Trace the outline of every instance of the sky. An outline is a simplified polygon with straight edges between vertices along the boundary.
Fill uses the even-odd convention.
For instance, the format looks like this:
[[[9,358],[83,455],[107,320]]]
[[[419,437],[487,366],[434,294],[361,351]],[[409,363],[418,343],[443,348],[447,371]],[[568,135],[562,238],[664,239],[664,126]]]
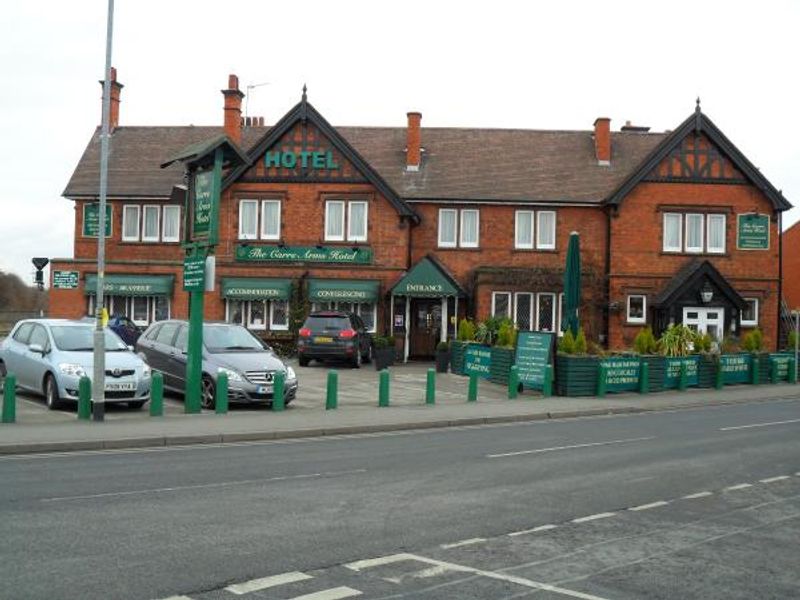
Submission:
[[[800,47],[800,2],[674,1],[670,2],[484,1],[293,1],[115,0],[112,61],[123,85],[119,125],[223,125],[222,94],[229,73],[238,74],[249,114],[274,123],[299,100],[303,83],[308,85],[308,100],[334,125],[405,126],[407,111],[421,111],[423,127],[444,126],[590,130],[596,117],[610,117],[615,131],[628,120],[658,132],[677,127],[694,109],[697,96],[704,112],[792,203],[800,206],[800,83],[796,75]],[[0,269],[33,282],[32,256],[73,257],[74,203],[60,196],[101,117],[101,85],[105,63],[107,0],[5,2],[0,29],[0,203]],[[800,219],[800,207],[784,213],[784,229]]]

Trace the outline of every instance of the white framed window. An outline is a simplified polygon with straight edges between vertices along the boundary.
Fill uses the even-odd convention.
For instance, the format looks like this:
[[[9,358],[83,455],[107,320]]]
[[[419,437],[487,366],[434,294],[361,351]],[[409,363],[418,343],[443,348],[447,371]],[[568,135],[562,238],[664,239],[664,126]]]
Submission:
[[[627,309],[626,314],[628,323],[646,323],[646,295],[629,295],[627,298]]]
[[[139,205],[123,205],[122,241],[139,241],[140,221],[140,213],[141,209]]]
[[[512,296],[511,292],[504,292],[492,292],[492,302],[491,313],[493,317],[505,318],[511,318],[512,300]]]
[[[556,213],[553,211],[538,211],[536,216],[537,224],[537,249],[555,249],[556,231]]]
[[[724,253],[726,244],[726,214],[709,214],[707,217],[707,253]]]
[[[518,210],[515,214],[515,248],[520,249],[533,249],[534,245],[534,211],[528,211]]]
[[[374,333],[376,330],[376,323],[377,307],[375,303],[360,303],[356,305],[356,311],[364,323],[367,332]]]
[[[368,203],[365,201],[350,201],[348,204],[348,222],[347,237],[348,241],[361,242],[365,242],[367,238],[368,208]]]
[[[238,299],[226,299],[226,322],[246,326],[245,319],[247,312],[247,301]]]
[[[330,241],[344,241],[345,237],[344,233],[345,217],[345,205],[344,201],[340,201],[328,200],[325,206],[325,240]]]
[[[460,229],[460,243],[461,247],[470,248],[477,248],[479,245],[479,210],[475,209],[462,209],[460,213],[461,224]]]
[[[272,300],[269,302],[270,306],[270,330],[288,330],[289,322],[289,310],[288,301],[284,300]]]
[[[167,242],[180,242],[180,219],[181,207],[176,205],[167,205],[163,207],[162,234],[162,241]]]
[[[454,209],[439,209],[438,237],[438,246],[447,248],[452,247],[456,247],[457,243],[457,215],[458,211]]]
[[[741,312],[741,326],[758,326],[759,304],[759,300],[756,298],[744,298],[747,307]]]
[[[556,293],[537,293],[537,330],[540,331],[554,332],[557,328],[556,323]]]
[[[704,248],[704,214],[689,213],[685,215],[685,251],[688,253],[702,253]]]
[[[248,317],[247,326],[249,329],[260,330],[266,330],[266,301],[248,301]]]
[[[664,213],[663,220],[663,252],[682,252],[682,215],[678,213]]]
[[[142,241],[147,242],[158,242],[160,238],[160,217],[161,207],[157,205],[143,205],[143,216]]]
[[[535,302],[535,295],[527,292],[518,292],[514,294],[514,322],[517,329],[521,331],[530,331],[534,329],[533,313]]]
[[[239,239],[243,239],[248,240],[257,239],[258,235],[258,200],[241,200],[239,206],[239,228],[238,235]]]
[[[267,240],[279,240],[281,229],[281,204],[280,200],[265,200],[262,202],[261,221],[261,238]]]
[[[143,296],[134,296],[132,299],[132,313],[130,317],[133,322],[137,325],[142,326],[148,325],[150,321],[150,298]]]

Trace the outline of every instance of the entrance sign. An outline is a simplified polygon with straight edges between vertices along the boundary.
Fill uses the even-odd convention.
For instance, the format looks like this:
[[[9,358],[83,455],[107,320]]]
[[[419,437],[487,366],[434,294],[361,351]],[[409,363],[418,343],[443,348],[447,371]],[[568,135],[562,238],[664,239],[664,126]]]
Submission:
[[[769,215],[755,214],[743,214],[738,215],[737,238],[737,248],[741,250],[764,250],[769,249],[770,235],[770,219]]]
[[[464,371],[466,375],[476,374],[487,379],[490,377],[491,365],[491,348],[484,346],[475,344],[471,344],[466,347],[465,354]]]
[[[83,218],[82,237],[97,237],[99,230],[99,203],[88,203],[83,205]],[[112,233],[112,221],[113,207],[109,204],[106,205],[105,234],[106,238],[111,237]]]
[[[205,287],[205,257],[201,255],[189,256],[184,259],[183,278],[183,287],[184,291],[195,292],[203,292]]]
[[[735,383],[748,383],[750,380],[751,356],[746,354],[733,354],[729,355],[720,355],[720,365],[724,384]]]
[[[350,264],[371,264],[373,256],[372,248],[352,247],[337,247],[323,248],[300,246],[287,246],[267,245],[253,246],[241,244],[236,247],[235,256],[237,261],[258,262],[312,262]]]
[[[519,381],[525,387],[543,390],[546,368],[551,362],[553,339],[554,333],[522,331],[518,333],[515,363],[518,369]]]
[[[600,364],[606,367],[606,378],[605,383],[607,391],[621,391],[636,390],[639,384],[640,362],[638,357],[629,358],[625,357],[615,357],[602,360]]]
[[[79,272],[75,271],[53,271],[53,288],[58,289],[78,289]]]
[[[698,386],[698,375],[699,355],[683,357],[669,357],[665,358],[665,368],[663,384],[664,388],[679,388],[681,365],[686,364],[686,384],[689,386]]]

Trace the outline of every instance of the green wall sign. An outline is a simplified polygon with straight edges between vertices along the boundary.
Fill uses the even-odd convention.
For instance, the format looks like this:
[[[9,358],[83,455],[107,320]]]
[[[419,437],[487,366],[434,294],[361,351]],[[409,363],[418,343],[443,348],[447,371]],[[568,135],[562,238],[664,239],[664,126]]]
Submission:
[[[737,248],[744,250],[764,250],[769,249],[770,237],[770,219],[769,215],[754,214],[743,214],[738,215],[737,238]]]
[[[789,370],[789,362],[794,358],[794,354],[776,353],[769,355],[770,373],[772,372],[773,364],[776,365],[777,371],[777,381],[784,381],[788,380]]]
[[[747,354],[734,354],[726,355],[724,354],[720,356],[720,362],[722,373],[723,383],[727,384],[734,383],[748,383],[750,380],[751,356]]]
[[[298,152],[288,151],[266,151],[264,161],[267,168],[281,168],[293,169],[299,167],[305,169],[310,168],[316,170],[335,170],[339,169],[339,165],[335,162],[332,151],[302,151]]]
[[[83,205],[83,226],[82,233],[83,237],[97,237],[99,230],[99,203],[88,203]],[[112,218],[113,212],[111,204],[106,204],[105,237],[111,237],[112,233]]]
[[[468,375],[475,374],[487,379],[490,377],[491,365],[491,348],[480,345],[472,344],[467,346],[465,353],[464,372]]]
[[[686,381],[688,386],[698,386],[698,375],[699,357],[698,355],[683,357],[671,357],[665,358],[665,368],[663,384],[664,388],[678,388],[679,384],[681,367],[682,363],[686,365]]]
[[[212,220],[214,216],[214,194],[213,185],[214,175],[213,171],[200,171],[195,174],[192,230],[193,240],[205,239],[210,236]]]
[[[58,289],[78,289],[79,271],[53,271],[53,288]]]
[[[356,264],[368,264],[372,262],[373,253],[371,248],[331,247],[316,247],[296,246],[290,247],[286,246],[268,245],[253,246],[242,244],[236,247],[235,259],[239,261],[262,262],[310,262]]]
[[[205,257],[201,255],[199,256],[189,256],[184,259],[183,278],[183,290],[191,292],[203,292],[205,288]]]
[[[518,369],[519,381],[525,387],[537,389],[542,389],[544,384],[545,370],[551,361],[551,356],[553,333],[519,331],[517,338],[517,343],[515,363]]]
[[[606,367],[606,380],[605,382],[607,391],[620,391],[637,390],[639,381],[640,363],[638,357],[633,358],[621,357],[615,357],[602,360],[600,364]]]

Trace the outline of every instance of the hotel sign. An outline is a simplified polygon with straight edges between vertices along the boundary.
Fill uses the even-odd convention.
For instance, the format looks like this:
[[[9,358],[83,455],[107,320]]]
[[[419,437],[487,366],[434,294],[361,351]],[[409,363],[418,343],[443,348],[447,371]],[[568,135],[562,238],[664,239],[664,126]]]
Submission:
[[[83,205],[83,224],[82,233],[83,237],[97,237],[99,230],[99,203],[88,203]],[[105,237],[111,237],[112,233],[112,206],[106,203]]]
[[[78,289],[79,271],[53,271],[53,288],[58,289]]]
[[[737,248],[741,250],[765,250],[769,249],[770,225],[770,219],[769,215],[755,214],[743,214],[738,215],[737,238]]]
[[[214,215],[213,206],[213,185],[214,175],[213,171],[199,171],[195,174],[194,189],[194,195],[192,229],[193,239],[208,238],[210,234],[212,219]]]
[[[256,262],[307,262],[353,264],[368,264],[372,262],[373,253],[371,248],[327,247],[284,246],[268,245],[253,246],[242,244],[237,246],[235,256],[237,261]]]
[[[298,152],[288,151],[266,151],[264,161],[266,168],[281,168],[294,169],[298,167],[305,169],[310,168],[316,170],[335,170],[339,169],[339,165],[335,162],[332,151],[302,151]]]

